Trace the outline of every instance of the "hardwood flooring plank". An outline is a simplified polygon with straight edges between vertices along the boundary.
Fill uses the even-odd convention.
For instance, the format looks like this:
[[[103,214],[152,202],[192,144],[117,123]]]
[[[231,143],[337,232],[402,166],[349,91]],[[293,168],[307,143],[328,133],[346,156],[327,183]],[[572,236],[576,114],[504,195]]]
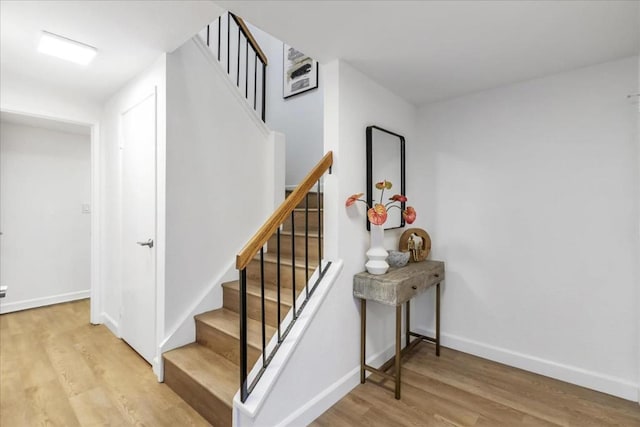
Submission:
[[[122,426],[131,425],[164,426],[205,426],[210,425],[166,385],[158,383],[149,365],[123,341],[115,337],[106,327],[89,325],[89,300],[83,300],[46,307],[0,315],[0,427],[61,426]]]
[[[56,379],[25,388],[25,396],[28,410],[27,417],[28,426],[63,426],[67,427],[80,426],[77,418],[62,387]]]
[[[115,406],[108,393],[103,388],[97,387],[74,395],[69,398],[70,403],[79,421],[82,426],[114,425],[121,425],[125,424],[125,418],[116,410]]]
[[[479,414],[480,418],[485,418],[492,421],[498,425],[503,425],[516,424],[520,422],[525,414],[507,406],[494,402],[479,395],[468,392],[419,374],[407,367],[403,368],[403,381],[427,393],[427,398],[431,399],[435,398],[457,403],[463,407]]]
[[[89,325],[89,302],[85,300],[0,316],[0,426],[96,426],[101,425],[204,426],[210,425],[166,385],[158,383],[149,366],[138,354],[104,327]],[[403,359],[402,400],[394,400],[392,383],[371,376],[365,385],[360,385],[311,424],[315,426],[470,426],[476,427],[521,426],[615,426],[640,427],[640,406],[635,403],[445,348],[438,359],[434,356],[432,344],[419,345]]]
[[[82,357],[73,346],[73,342],[69,339],[62,338],[54,340],[46,346],[46,352],[51,362],[52,367],[58,376],[58,380],[65,389],[68,396],[72,396],[92,389],[96,382],[95,376]]]
[[[504,369],[505,365],[483,359],[478,359],[482,362],[468,363],[473,356],[456,351],[451,358],[468,367],[473,366],[483,375],[498,379],[515,387],[521,392],[533,395],[546,402],[571,407],[579,418],[583,414],[589,417],[597,417],[604,426],[612,422],[614,426],[619,422],[618,417],[622,416],[627,419],[627,423],[640,423],[640,414],[637,404],[602,393],[596,393],[592,390],[515,368]],[[615,413],[615,418],[610,420],[609,413]]]
[[[564,426],[569,425],[569,414],[554,405],[548,405],[535,397],[537,396],[524,392],[514,393],[513,387],[497,378],[481,375],[464,366],[453,364],[447,360],[443,351],[439,360],[429,366],[429,357],[418,352],[408,363],[413,370],[427,376],[473,394],[480,395],[499,404],[513,408],[519,411],[552,423]]]
[[[333,425],[365,426],[378,425],[420,425],[496,427],[533,426],[540,427],[551,426],[600,427],[611,426],[640,427],[640,406],[635,403],[511,367],[446,348],[442,348],[441,357],[435,357],[433,345],[422,343],[403,358],[402,385],[402,397],[400,401],[395,400],[391,382],[371,376],[364,385],[359,385],[311,424],[312,426]],[[366,408],[366,412],[354,415],[354,408]]]
[[[389,402],[388,397],[390,392],[394,390],[393,385],[391,381],[386,381],[388,387],[380,387],[375,384],[366,384],[360,387],[367,387],[367,390],[362,390],[360,397],[369,402],[371,407],[384,407],[389,410],[395,410],[397,409],[406,414],[406,418],[409,425],[421,425],[428,419],[438,420],[452,425],[465,426],[473,426],[478,418],[478,413],[471,411],[456,403],[442,399],[432,402],[431,406],[423,404],[428,398],[425,392],[406,383],[403,384],[402,399]]]
[[[0,426],[24,426],[28,425],[27,416],[28,412],[26,395],[21,386],[21,382],[19,378],[19,373],[3,375],[0,379],[3,384],[3,388],[0,394]],[[6,380],[7,385],[4,384]]]

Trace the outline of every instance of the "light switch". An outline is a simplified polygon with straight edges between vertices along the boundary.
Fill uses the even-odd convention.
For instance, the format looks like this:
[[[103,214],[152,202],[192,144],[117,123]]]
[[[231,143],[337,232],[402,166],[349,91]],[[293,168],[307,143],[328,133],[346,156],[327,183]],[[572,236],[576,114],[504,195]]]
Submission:
[[[91,205],[87,203],[86,204],[82,204],[82,213],[85,214],[90,214],[91,212]]]

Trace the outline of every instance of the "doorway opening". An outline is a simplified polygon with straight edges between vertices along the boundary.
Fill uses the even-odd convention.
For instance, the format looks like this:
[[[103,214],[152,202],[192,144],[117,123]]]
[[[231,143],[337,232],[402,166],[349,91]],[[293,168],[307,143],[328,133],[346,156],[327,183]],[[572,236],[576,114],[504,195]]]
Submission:
[[[93,295],[97,276],[97,232],[98,228],[97,183],[97,124],[81,123],[54,117],[45,117],[17,111],[0,111],[0,233],[0,285],[6,286],[6,295],[0,301],[0,314],[82,299],[91,298],[91,323],[98,323],[97,300]]]

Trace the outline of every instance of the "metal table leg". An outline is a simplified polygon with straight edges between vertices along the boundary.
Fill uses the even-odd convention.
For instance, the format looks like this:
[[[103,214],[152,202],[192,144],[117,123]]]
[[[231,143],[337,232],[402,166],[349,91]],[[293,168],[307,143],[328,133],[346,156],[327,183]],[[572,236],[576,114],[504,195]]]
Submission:
[[[361,311],[360,315],[361,319],[361,352],[360,356],[361,360],[360,379],[361,384],[365,384],[365,370],[366,358],[365,354],[366,342],[366,300],[361,298]]]
[[[401,370],[401,324],[402,304],[396,306],[396,333],[395,374],[395,398],[400,399]]]
[[[410,341],[410,301],[406,301],[405,316],[406,314],[405,323],[405,348],[409,347]]]
[[[440,283],[437,283],[436,288],[436,337],[435,342],[436,340],[436,356],[440,357]]]

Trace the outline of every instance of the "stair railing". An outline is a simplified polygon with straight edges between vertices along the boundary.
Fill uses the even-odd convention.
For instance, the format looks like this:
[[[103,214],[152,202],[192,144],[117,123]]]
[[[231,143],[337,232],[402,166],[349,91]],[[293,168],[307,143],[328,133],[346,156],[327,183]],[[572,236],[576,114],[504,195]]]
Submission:
[[[253,390],[285,339],[331,264],[330,262],[322,263],[322,218],[321,209],[322,203],[320,189],[321,180],[326,171],[330,173],[334,157],[329,151],[270,217],[237,255],[236,260],[236,267],[239,271],[240,291],[240,380],[241,400],[243,404]],[[248,384],[248,352],[247,329],[248,320],[247,303],[247,266],[259,254],[260,264],[261,311],[262,337],[262,365],[250,384]],[[277,314],[277,343],[269,350],[266,345],[265,302],[264,246],[276,232],[277,276],[276,280]],[[291,227],[292,303],[290,322],[286,325],[282,324],[281,309],[281,264],[282,260],[280,238],[281,229],[289,218]],[[305,257],[305,292],[303,301],[297,307],[296,282],[295,214],[294,209],[305,200],[305,227],[304,249]],[[310,221],[309,202],[310,194],[317,185],[317,219],[318,233],[318,274],[314,283],[310,286],[309,281],[309,227]]]
[[[267,58],[247,26],[243,19],[230,12],[228,12],[206,27],[206,43],[213,51],[221,65],[225,68],[231,79],[235,81],[238,88],[260,116],[265,122],[266,96],[266,68],[268,64]],[[253,85],[253,91],[249,90]]]

